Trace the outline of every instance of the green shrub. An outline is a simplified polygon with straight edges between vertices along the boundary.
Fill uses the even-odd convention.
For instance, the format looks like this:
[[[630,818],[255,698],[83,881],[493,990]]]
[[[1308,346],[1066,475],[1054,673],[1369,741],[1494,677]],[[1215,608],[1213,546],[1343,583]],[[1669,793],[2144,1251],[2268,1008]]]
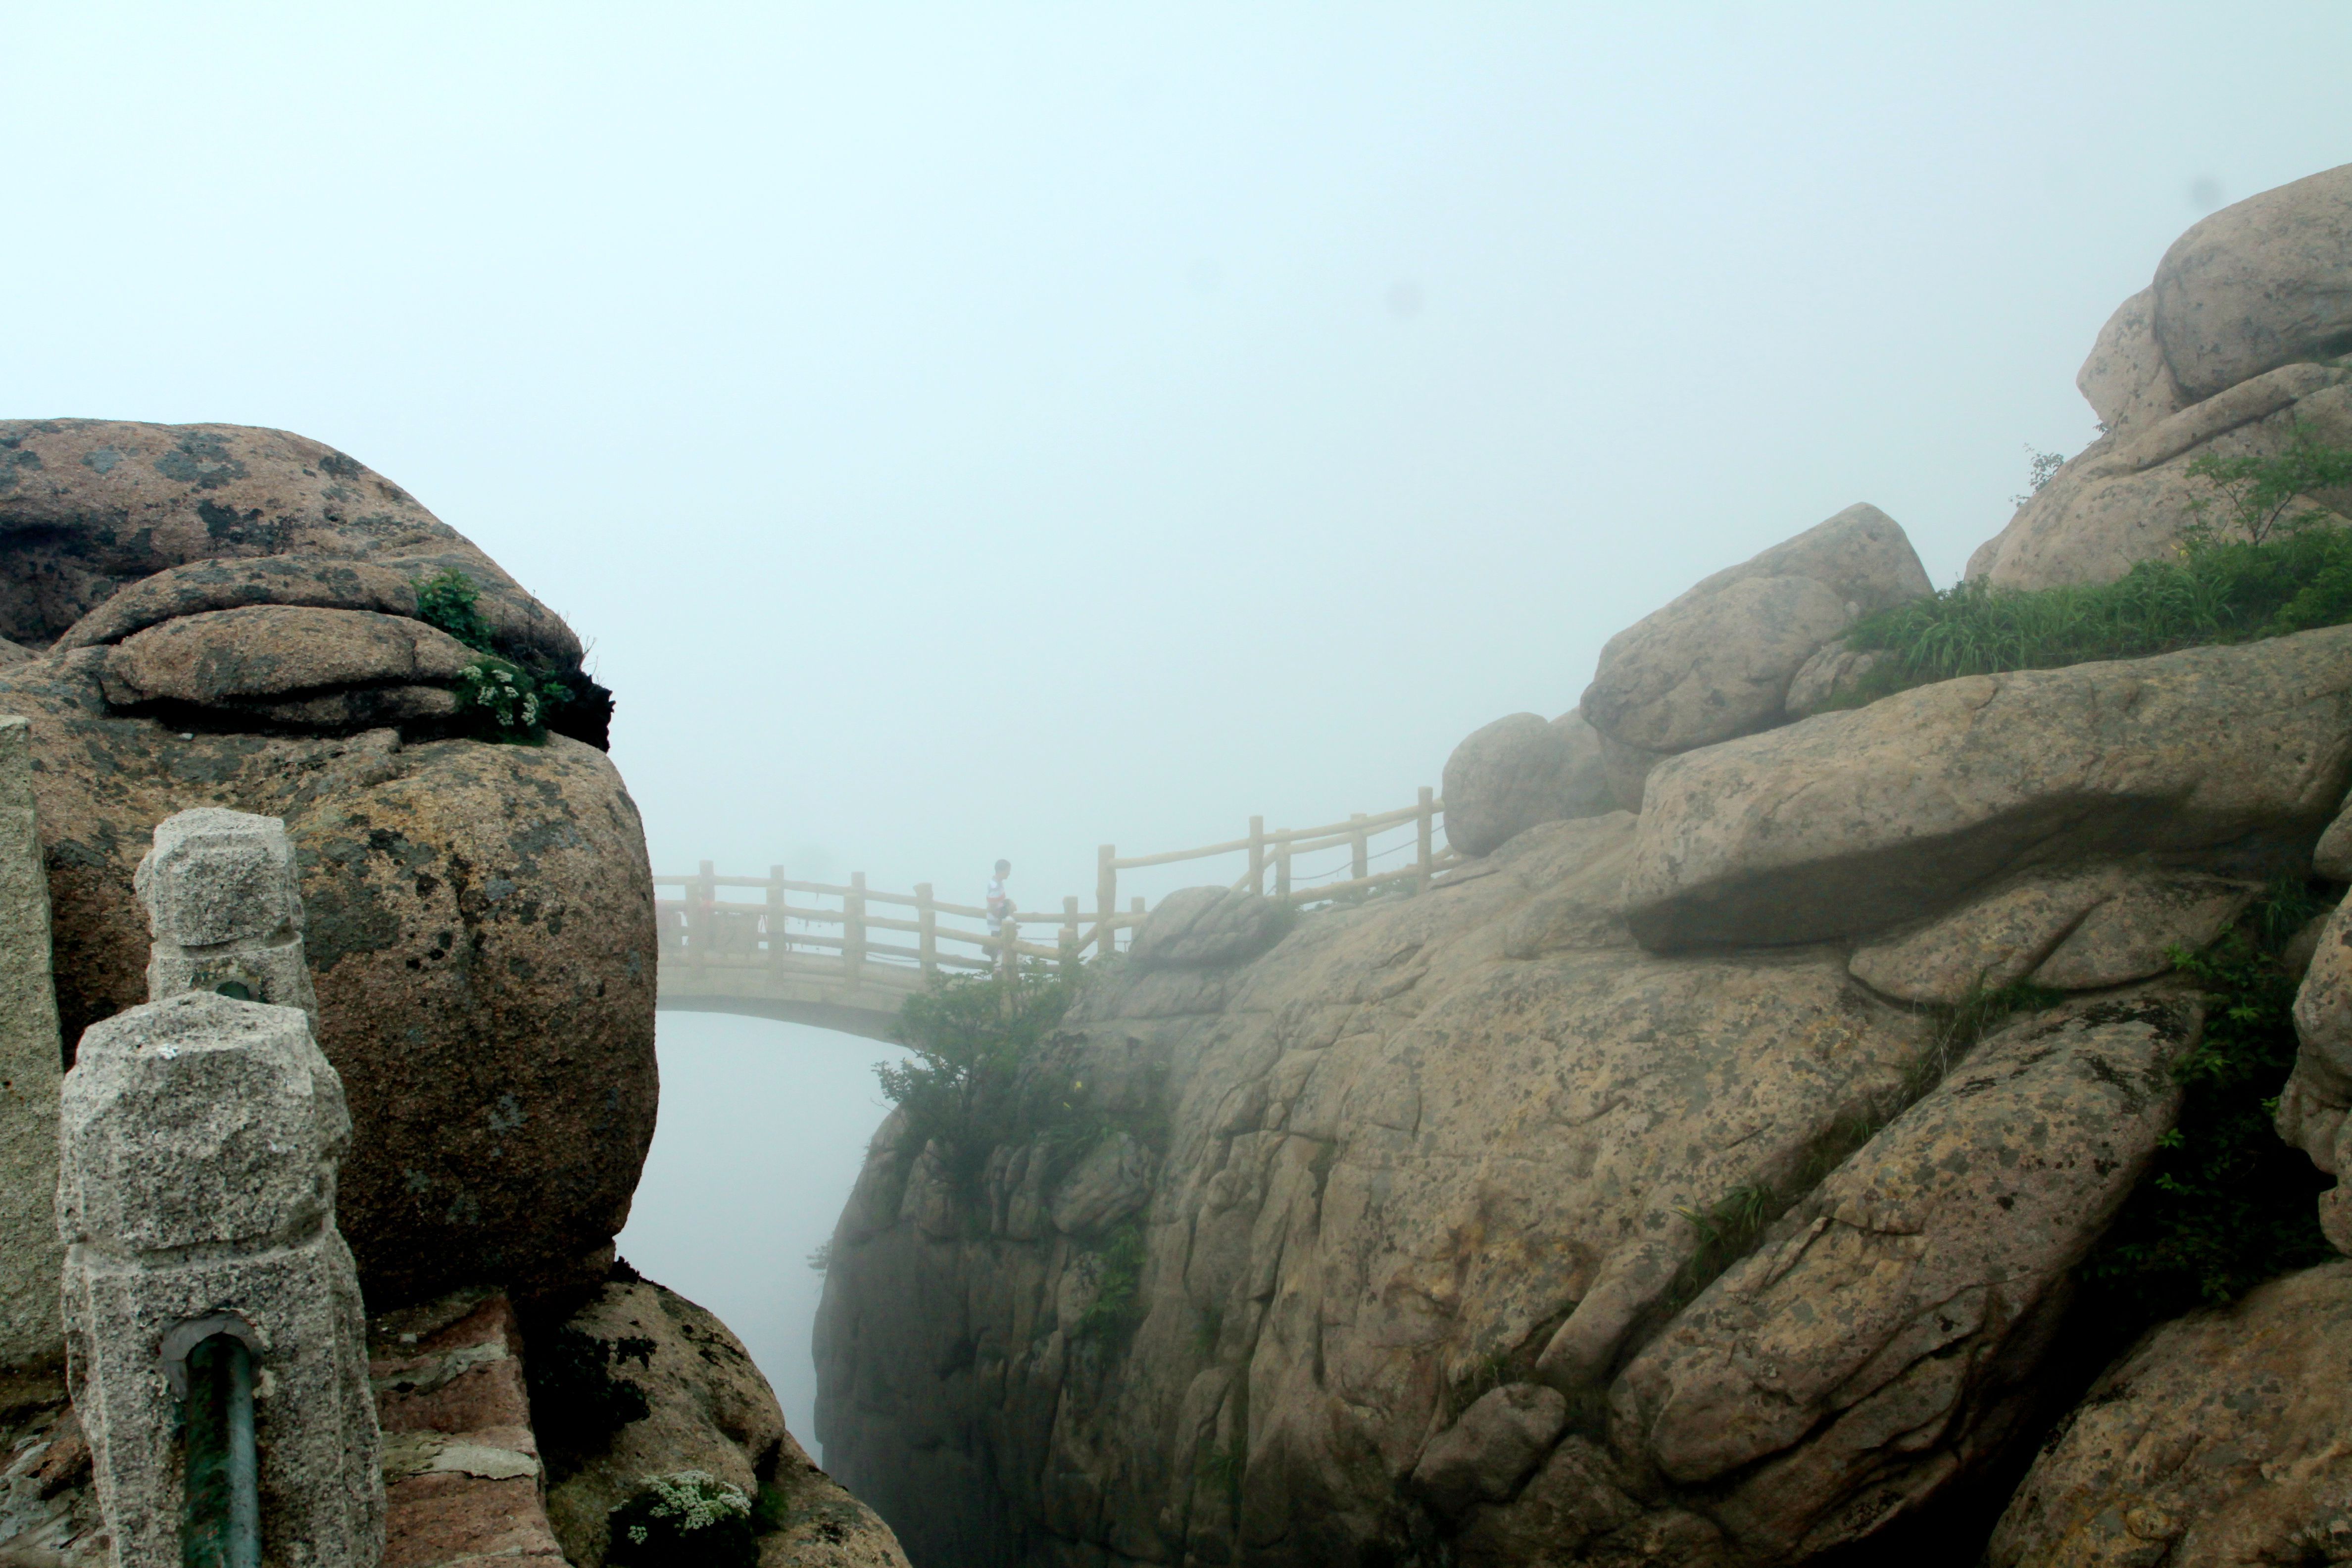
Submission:
[[[2204,991],[2207,1012],[2200,1041],[2173,1068],[2185,1094],[2179,1121],[2160,1142],[2153,1163],[2080,1273],[2093,1310],[2119,1342],[2154,1323],[2203,1305],[2228,1302],[2267,1278],[2321,1261],[2332,1255],[2318,1227],[2315,1199],[2329,1183],[2303,1152],[2279,1139],[2271,1119],[2298,1045],[2291,1014],[2297,982],[2279,958],[2287,938],[2320,907],[2299,884],[2273,889],[2239,928],[2200,952],[2175,950],[2174,964]]]
[[[701,1471],[690,1470],[648,1479],[646,1487],[610,1512],[606,1562],[614,1568],[755,1568],[759,1559],[751,1500],[740,1490]]]
[[[928,1144],[936,1144],[952,1184],[967,1189],[978,1182],[994,1148],[1028,1140],[1074,1119],[1080,1085],[1034,1071],[1041,1047],[1053,1037],[1081,981],[1030,963],[1012,987],[993,975],[935,976],[929,987],[904,1002],[897,1025],[898,1040],[916,1056],[905,1064],[879,1063],[875,1068],[884,1091],[906,1114],[906,1134],[900,1147],[910,1160]]]
[[[511,661],[487,655],[465,668],[456,687],[461,729],[478,738],[514,744],[542,744],[546,739],[548,717],[562,699],[559,689],[549,688]]]
[[[2117,582],[2031,590],[2002,589],[1976,580],[1862,618],[1847,635],[1848,647],[1885,655],[1843,704],[1855,706],[1901,689],[1960,677],[2153,655],[2187,647],[2252,640],[2352,621],[2352,532],[2320,524],[2317,510],[2293,510],[2299,494],[2352,484],[2352,449],[2324,447],[2299,427],[2287,451],[2269,458],[2199,458],[2189,471],[2210,482],[2226,507],[2226,521],[2192,528],[2170,558],[2140,562]]]
[[[484,653],[490,652],[490,627],[478,608],[479,591],[467,574],[451,567],[416,584],[418,618],[436,627],[470,647]]]

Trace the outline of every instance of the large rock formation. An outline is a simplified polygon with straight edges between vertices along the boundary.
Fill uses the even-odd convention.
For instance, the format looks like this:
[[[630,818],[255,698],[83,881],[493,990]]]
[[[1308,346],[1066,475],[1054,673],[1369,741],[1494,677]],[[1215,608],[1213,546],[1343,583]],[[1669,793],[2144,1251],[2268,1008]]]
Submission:
[[[2279,1129],[2329,1172],[2352,1175],[2352,910],[2308,924],[2279,961],[2252,933],[2352,866],[2352,629],[1933,685],[1843,712],[1865,657],[1838,642],[1854,616],[1928,591],[1899,529],[1861,507],[1701,584],[1612,641],[1580,710],[1601,741],[1592,773],[1538,716],[1515,715],[1472,734],[1447,767],[1449,836],[1468,858],[1425,889],[1278,922],[1215,888],[1168,900],[1126,963],[1106,966],[982,1136],[896,1114],[883,1123],[835,1235],[818,1332],[819,1431],[836,1470],[898,1527],[917,1564],[1584,1564],[1759,1568],[1892,1560],[1927,1531],[1971,1552],[2006,1501],[1996,1564],[2333,1562],[2352,1555],[2336,1422],[2345,1279],[2330,1265],[2155,1331],[2032,1458],[2116,1324],[2112,1270],[2155,1269],[2133,1250],[2180,1150],[2205,1137],[2267,1138],[2250,1109],[2270,1087],[2211,1081],[2260,1070],[2300,964],[2302,1057],[2278,1106]],[[2111,433],[2043,490],[1975,568],[2015,585],[2110,577],[2178,537],[2197,455],[2275,449],[2304,427],[2352,445],[2351,314],[2348,167],[2220,214],[2174,247],[2153,290],[2111,321],[2082,379]],[[2292,1252],[2318,1240],[2269,1195],[2236,1188]],[[2326,1237],[2352,1251],[2352,1197],[2323,1199]],[[2234,998],[2204,1037],[2209,987]]]
[[[2146,1166],[2179,1101],[2168,1068],[2198,1027],[2185,994],[2117,990],[2021,1023],[1980,1046],[1950,1075],[1931,1019],[1874,995],[1832,946],[1655,955],[1633,942],[1620,887],[1663,824],[1618,814],[1532,827],[1424,895],[1307,917],[1268,954],[1217,971],[1130,968],[1100,980],[1038,1074],[1085,1092],[1092,1145],[1055,1127],[993,1149],[972,1186],[887,1121],[836,1233],[819,1333],[820,1434],[835,1470],[898,1527],[917,1563],[1234,1561],[1262,1564],[1400,1561],[1445,1546],[1462,1563],[1792,1563],[1869,1535],[2006,1461],[2032,1416],[2038,1376],[2080,1260]],[[1776,1214],[1758,1251],[1717,1279]],[[2134,885],[2119,862],[2102,887]]]
[[[2172,547],[2190,525],[2221,522],[2214,486],[2187,471],[2199,457],[2272,456],[2285,449],[2300,427],[2327,445],[2352,445],[2352,391],[2344,360],[2352,353],[2352,163],[2281,186],[2221,211],[2191,228],[2165,255],[2151,288],[2122,304],[2102,331],[2077,380],[2105,431],[2026,501],[2005,530],[1971,556],[1968,575],[2020,588],[2109,580]],[[2326,491],[2305,499],[2340,522],[2352,511],[2352,493]]]
[[[642,825],[603,752],[560,733],[535,747],[451,736],[452,684],[476,652],[420,617],[415,584],[451,569],[471,579],[481,640],[517,664],[586,692],[575,637],[477,549],[388,482],[329,447],[278,431],[56,420],[0,426],[0,635],[44,653],[0,668],[0,710],[26,715],[54,928],[57,993],[67,1050],[88,1025],[144,1000],[145,931],[131,877],[156,823],[190,806],[219,805],[284,819],[296,847],[323,1049],[342,1078],[356,1127],[341,1209],[372,1302],[381,1307],[487,1279],[527,1289],[601,1273],[604,1248],[623,1222],[655,1119],[654,935]]]

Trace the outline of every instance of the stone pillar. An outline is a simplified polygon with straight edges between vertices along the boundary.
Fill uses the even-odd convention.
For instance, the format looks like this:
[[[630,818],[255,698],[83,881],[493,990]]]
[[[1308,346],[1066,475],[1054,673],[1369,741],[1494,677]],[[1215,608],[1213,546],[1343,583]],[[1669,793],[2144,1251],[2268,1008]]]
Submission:
[[[55,1368],[63,1344],[57,1297],[62,1252],[58,1237],[53,1198],[57,1182],[58,1094],[62,1070],[59,1028],[52,981],[47,885],[34,814],[28,722],[21,717],[0,718],[0,1369]]]
[[[340,1080],[312,1037],[290,848],[278,821],[208,808],[183,813],[162,825],[136,878],[155,936],[149,1001],[88,1029],[63,1087],[57,1216],[67,1244],[64,1290],[69,1386],[91,1447],[99,1499],[113,1537],[116,1568],[179,1568],[185,1453],[175,1406],[185,1353],[206,1334],[228,1331],[253,1349],[263,1559],[269,1568],[375,1568],[383,1545],[380,1434],[367,1373],[364,1311],[351,1256],[334,1224],[335,1175],[352,1132]]]
[[[236,998],[300,1007],[316,1029],[317,1005],[304,954],[300,900],[293,849],[281,820],[215,807],[199,807],[177,813],[156,827],[152,849],[136,868],[133,884],[147,908],[152,945],[148,973],[151,1002],[193,990],[214,991]]]

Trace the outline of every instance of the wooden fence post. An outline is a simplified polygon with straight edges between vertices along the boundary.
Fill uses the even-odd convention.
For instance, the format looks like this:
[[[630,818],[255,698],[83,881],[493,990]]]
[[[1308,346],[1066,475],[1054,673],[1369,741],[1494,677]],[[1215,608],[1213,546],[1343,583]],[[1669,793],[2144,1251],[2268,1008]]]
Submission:
[[[1433,792],[1431,786],[1421,786],[1418,793],[1417,817],[1418,889],[1425,890],[1433,873]]]
[[[1263,897],[1265,890],[1264,879],[1265,865],[1264,819],[1263,816],[1254,816],[1250,818],[1249,847],[1249,870],[1251,888],[1254,894]]]
[[[1117,908],[1117,872],[1115,846],[1106,844],[1098,847],[1097,878],[1097,923],[1096,938],[1097,958],[1107,958],[1116,952],[1116,935],[1113,921]]]
[[[1066,895],[1064,900],[1064,922],[1060,935],[1057,963],[1057,977],[1066,982],[1070,978],[1076,959],[1080,942],[1078,900],[1076,895]]]
[[[705,969],[716,940],[717,913],[715,907],[716,885],[714,861],[705,860],[699,862],[698,877],[689,913],[689,943],[694,969]]]
[[[772,865],[767,894],[767,931],[769,964],[772,971],[780,973],[785,968],[787,952],[784,876],[784,868],[780,865]]]
[[[1353,832],[1351,839],[1351,878],[1360,880],[1369,875],[1368,834],[1359,826]],[[1350,821],[1359,825],[1365,820],[1367,813],[1353,813]]]
[[[1000,982],[1003,991],[1003,1007],[1005,1017],[1010,1018],[1015,1015],[1018,980],[1018,940],[1019,922],[1016,915],[1008,912],[1001,925],[999,961]]]
[[[1276,898],[1287,901],[1291,891],[1291,840],[1286,830],[1277,830],[1276,837]]]
[[[844,921],[844,970],[849,984],[854,986],[861,984],[866,946],[866,875],[861,871],[851,873],[849,890],[845,899]]]
[[[915,889],[917,906],[920,973],[927,982],[937,973],[937,921],[932,883],[917,883]]]

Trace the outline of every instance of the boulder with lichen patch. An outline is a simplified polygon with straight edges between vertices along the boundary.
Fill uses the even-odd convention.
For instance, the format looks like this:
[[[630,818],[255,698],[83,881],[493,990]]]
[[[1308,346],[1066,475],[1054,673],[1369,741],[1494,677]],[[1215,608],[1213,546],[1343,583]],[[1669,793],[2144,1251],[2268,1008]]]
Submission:
[[[2052,1435],[2001,1515],[1983,1560],[1988,1568],[2038,1568],[2043,1564],[2164,1564],[2168,1568],[2235,1568],[2242,1563],[2337,1563],[2352,1556],[2352,1454],[2344,1438],[2352,1413],[2352,1261],[2338,1261],[2269,1281],[2230,1306],[2199,1311],[2157,1329],[2105,1374]]]
[[[1447,843],[1458,854],[1483,857],[1527,828],[1549,821],[1597,815],[1612,808],[1613,795],[1598,735],[1577,711],[1547,722],[1535,713],[1512,714],[1480,728],[1458,744],[1445,764],[1442,782]]]
[[[1718,572],[1610,640],[1580,703],[1582,716],[1603,735],[1630,747],[1680,753],[1782,723],[1791,682],[1811,657],[1859,616],[1927,595],[1932,587],[1901,527],[1875,507],[1859,503],[1739,565]]]
[[[0,422],[0,629],[29,655],[0,667],[0,709],[26,715],[53,920],[56,985],[65,1037],[143,998],[142,930],[131,877],[156,824],[187,807],[214,805],[283,818],[298,851],[322,1047],[342,1077],[356,1125],[341,1210],[370,1299],[384,1306],[483,1279],[525,1290],[594,1274],[626,1211],[654,1121],[654,935],[642,825],[603,752],[559,733],[539,747],[448,739],[465,673],[491,649],[575,696],[555,727],[600,738],[610,699],[580,674],[578,638],[485,555],[390,481],[324,445],[280,431],[70,420]],[[436,583],[474,595],[464,642],[428,620],[419,591]]]

